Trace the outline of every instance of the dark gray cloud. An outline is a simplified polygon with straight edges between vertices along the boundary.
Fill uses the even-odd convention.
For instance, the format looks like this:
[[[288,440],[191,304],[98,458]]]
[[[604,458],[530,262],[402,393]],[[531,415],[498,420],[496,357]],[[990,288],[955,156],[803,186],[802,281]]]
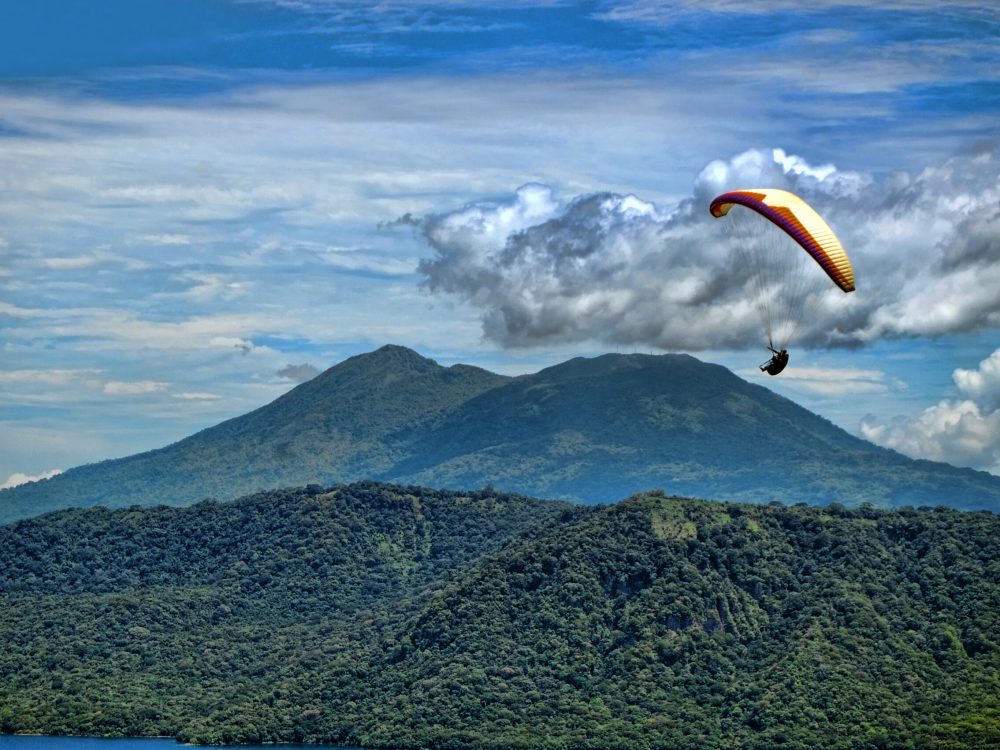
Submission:
[[[796,318],[796,342],[824,346],[860,346],[879,338],[918,337],[975,330],[1000,325],[1000,195],[997,151],[961,156],[915,175],[896,173],[882,178],[810,164],[779,149],[753,150],[707,165],[696,179],[689,197],[666,209],[631,195],[600,193],[560,201],[549,186],[523,185],[508,201],[470,205],[454,212],[401,219],[399,223],[416,227],[435,254],[418,266],[427,290],[454,295],[481,309],[484,335],[507,348],[587,340],[691,350],[759,345],[763,318],[754,301],[781,303],[794,297],[793,279],[781,268],[766,266],[759,279],[751,278],[734,249],[730,217],[714,220],[706,210],[711,198],[727,189],[768,186],[794,191],[816,207],[836,230],[853,261],[859,290],[847,296],[828,285],[819,270],[805,265],[807,288],[799,297],[804,311]],[[803,258],[789,245],[790,253],[776,253],[774,262]]]
[[[734,269],[697,246],[690,220],[665,216],[653,205],[635,197],[607,193],[583,196],[562,205],[548,187],[529,184],[520,189],[508,204],[474,205],[454,213],[424,218],[419,227],[437,255],[418,267],[428,290],[455,294],[482,309],[485,336],[506,346],[520,347],[555,342],[593,339],[695,349],[704,348],[706,335],[736,343],[751,330],[750,310],[739,292],[746,283]]]
[[[969,267],[988,268],[1000,264],[1000,203],[990,206],[983,206],[957,224],[952,242],[948,246],[941,248],[939,264],[940,271],[947,273]]]
[[[304,382],[311,379],[319,373],[319,369],[309,364],[300,364],[298,365],[289,365],[277,371],[276,375],[296,382]]]

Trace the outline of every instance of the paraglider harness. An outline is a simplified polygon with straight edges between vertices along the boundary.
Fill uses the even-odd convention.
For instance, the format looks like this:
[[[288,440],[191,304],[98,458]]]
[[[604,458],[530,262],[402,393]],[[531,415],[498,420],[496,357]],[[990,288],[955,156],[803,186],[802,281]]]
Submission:
[[[771,359],[758,367],[762,372],[766,372],[772,376],[779,374],[786,367],[789,357],[787,350],[783,349],[779,351],[773,348],[773,343],[769,340],[768,349],[773,353]]]

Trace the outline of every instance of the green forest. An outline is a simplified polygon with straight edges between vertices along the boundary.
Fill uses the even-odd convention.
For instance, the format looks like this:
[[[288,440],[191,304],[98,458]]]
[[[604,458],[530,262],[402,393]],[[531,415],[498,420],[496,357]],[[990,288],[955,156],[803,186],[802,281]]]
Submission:
[[[465,493],[365,482],[267,492],[230,502],[205,502],[190,506],[66,510],[0,528],[0,733],[167,735],[192,743],[325,742],[379,748],[665,750],[689,748],[992,748],[1000,746],[1000,522],[994,514],[930,507],[889,509],[719,503],[648,492],[610,505],[579,506],[483,490]]]

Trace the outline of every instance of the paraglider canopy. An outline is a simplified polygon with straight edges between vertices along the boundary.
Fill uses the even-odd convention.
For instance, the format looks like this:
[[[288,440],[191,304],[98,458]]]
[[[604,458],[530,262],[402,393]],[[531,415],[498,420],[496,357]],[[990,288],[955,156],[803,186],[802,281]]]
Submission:
[[[854,270],[839,240],[823,218],[801,198],[787,191],[771,188],[731,190],[718,196],[710,203],[710,212],[717,218],[726,217],[735,206],[741,207],[723,224],[735,240],[735,251],[746,273],[747,283],[761,312],[772,358],[758,368],[772,376],[785,370],[789,357],[786,345],[804,316],[806,300],[814,293],[821,293],[822,275],[815,272],[817,264],[841,291],[848,293],[855,290]],[[806,254],[794,252],[796,243]],[[779,341],[779,349],[774,347],[773,340]]]
[[[710,211],[717,218],[726,216],[734,204],[745,206],[766,218],[796,241],[823,269],[835,284],[845,292],[855,291],[855,282],[853,268],[840,242],[828,225],[811,206],[794,194],[783,190],[767,188],[734,191],[721,194],[711,202]]]

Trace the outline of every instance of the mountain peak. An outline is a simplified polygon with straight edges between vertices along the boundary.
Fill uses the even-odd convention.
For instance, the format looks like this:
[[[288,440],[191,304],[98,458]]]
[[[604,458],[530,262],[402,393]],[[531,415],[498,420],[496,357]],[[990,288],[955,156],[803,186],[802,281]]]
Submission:
[[[362,367],[373,370],[392,369],[408,370],[422,372],[427,372],[442,368],[435,360],[424,357],[415,351],[403,346],[392,344],[387,344],[373,351],[352,356],[332,369],[336,369],[349,364],[353,367]]]
[[[608,353],[593,357],[576,357],[556,365],[546,368],[545,372],[587,376],[607,375],[617,371],[644,370],[687,372],[702,374],[709,370],[725,371],[721,366],[703,362],[687,354],[666,353],[662,354],[620,353]]]

